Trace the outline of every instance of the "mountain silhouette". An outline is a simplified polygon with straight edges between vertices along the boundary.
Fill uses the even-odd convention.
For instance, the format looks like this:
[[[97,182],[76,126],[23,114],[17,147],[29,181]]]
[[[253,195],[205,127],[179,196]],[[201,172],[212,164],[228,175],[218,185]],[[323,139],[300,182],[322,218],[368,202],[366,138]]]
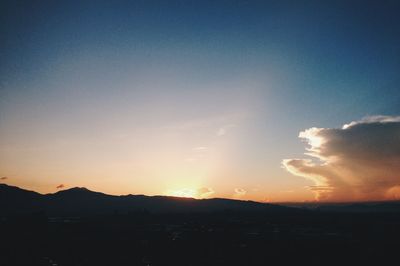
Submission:
[[[50,194],[42,194],[3,184],[0,184],[0,214],[4,215],[29,213],[36,212],[44,212],[49,215],[58,216],[69,216],[96,215],[118,213],[143,212],[159,213],[168,212],[206,212],[229,211],[252,212],[283,212],[296,209],[292,208],[266,203],[218,198],[208,199],[200,199],[165,196],[127,195],[118,196],[110,195],[89,190],[87,188],[77,187]]]
[[[234,211],[239,212],[259,212],[274,213],[307,211],[353,213],[368,213],[377,212],[396,213],[400,212],[400,201],[374,202],[346,203],[314,203],[312,204],[302,203],[282,205],[249,201],[226,199],[222,198],[202,199],[186,198],[166,196],[124,195],[118,196],[105,194],[100,192],[95,192],[83,187],[76,187],[48,194],[42,194],[17,187],[4,184],[0,184],[0,215],[10,215],[43,212],[51,216],[84,216],[110,214],[118,213],[123,214],[138,212],[161,213],[178,213]]]

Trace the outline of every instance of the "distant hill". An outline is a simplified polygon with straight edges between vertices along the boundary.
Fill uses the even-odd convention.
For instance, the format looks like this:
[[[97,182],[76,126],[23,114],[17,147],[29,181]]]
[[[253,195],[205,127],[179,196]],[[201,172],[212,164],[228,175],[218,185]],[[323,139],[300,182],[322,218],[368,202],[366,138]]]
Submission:
[[[252,212],[279,212],[296,211],[293,208],[270,204],[251,201],[246,201],[216,198],[212,199],[203,199],[183,198],[164,196],[155,196],[133,195],[115,196],[89,190],[85,188],[74,188],[63,190],[53,194],[42,194],[3,184],[0,184],[0,215],[22,214],[42,211],[51,216],[76,216],[119,213],[141,212],[144,211],[153,213],[174,212],[206,212],[229,211]]]
[[[13,186],[9,186],[5,184],[0,184],[0,213],[19,213],[30,212],[38,209],[42,207],[43,203],[43,195],[39,194],[39,193],[22,189]]]

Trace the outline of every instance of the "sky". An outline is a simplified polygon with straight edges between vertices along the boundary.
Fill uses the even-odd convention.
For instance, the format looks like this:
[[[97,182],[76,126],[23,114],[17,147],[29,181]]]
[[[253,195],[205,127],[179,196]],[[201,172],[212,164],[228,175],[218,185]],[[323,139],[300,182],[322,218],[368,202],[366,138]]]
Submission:
[[[269,202],[326,200],[339,201],[392,199],[400,197],[400,30],[400,1],[69,1],[1,1],[0,8],[0,157],[1,182],[44,193],[53,193],[59,190],[77,186],[116,195],[125,194],[168,195],[202,198],[221,197]]]

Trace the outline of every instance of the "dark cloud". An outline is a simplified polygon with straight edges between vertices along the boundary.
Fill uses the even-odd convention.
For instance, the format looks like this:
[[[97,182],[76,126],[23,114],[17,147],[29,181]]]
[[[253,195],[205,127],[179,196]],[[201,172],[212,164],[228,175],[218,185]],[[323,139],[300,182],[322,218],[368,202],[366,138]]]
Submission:
[[[65,187],[65,185],[63,184],[61,184],[56,187],[57,189],[61,189]]]
[[[316,184],[309,188],[316,194],[316,198],[322,200],[359,200],[376,199],[397,198],[400,192],[400,117],[384,116],[373,116],[349,123],[340,128],[311,128],[299,133],[299,137],[307,141],[309,145],[306,154],[315,159],[289,159],[283,160],[283,166],[294,175],[301,176],[311,180]]]
[[[0,180],[7,180],[9,178],[5,176],[2,177],[0,177]]]

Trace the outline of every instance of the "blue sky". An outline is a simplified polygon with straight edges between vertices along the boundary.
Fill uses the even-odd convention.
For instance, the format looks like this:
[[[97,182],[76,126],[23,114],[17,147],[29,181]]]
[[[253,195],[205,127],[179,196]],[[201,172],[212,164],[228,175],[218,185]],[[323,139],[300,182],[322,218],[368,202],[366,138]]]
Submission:
[[[398,16],[400,9],[399,1],[234,1],[43,1],[39,3],[3,1],[1,5],[2,33],[0,75],[0,174],[9,177],[10,182],[43,191],[50,191],[60,184],[87,186],[114,193],[134,193],[161,194],[167,191],[210,186],[219,195],[231,197],[229,193],[237,188],[246,189],[248,198],[272,200],[299,200],[312,198],[312,194],[304,188],[310,181],[294,177],[281,168],[282,158],[303,156],[304,144],[298,138],[299,132],[310,127],[340,127],[344,124],[371,115],[398,115],[400,111],[399,75],[400,63],[400,22]],[[296,196],[291,196],[281,191],[296,191]]]

